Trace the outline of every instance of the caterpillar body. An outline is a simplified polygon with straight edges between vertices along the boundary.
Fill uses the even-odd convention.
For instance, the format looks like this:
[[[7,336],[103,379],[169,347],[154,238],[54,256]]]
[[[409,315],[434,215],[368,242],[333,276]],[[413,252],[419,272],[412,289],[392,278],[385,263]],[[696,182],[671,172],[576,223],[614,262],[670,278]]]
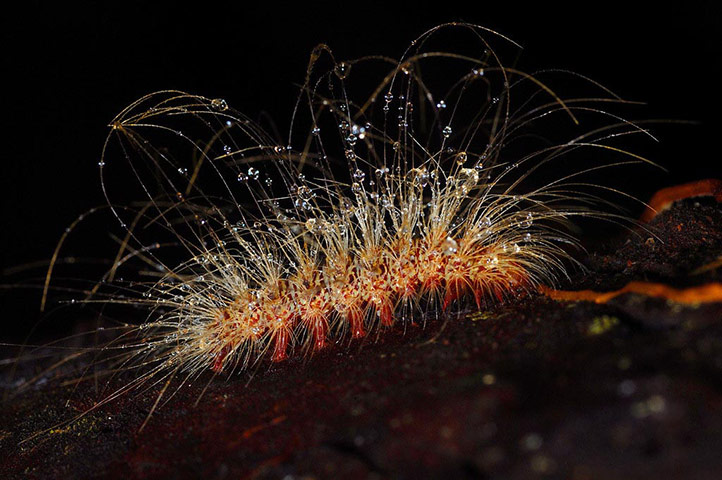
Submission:
[[[435,27],[415,40],[399,61],[379,57],[339,63],[325,44],[314,49],[286,141],[281,141],[224,101],[174,91],[157,92],[137,100],[114,119],[99,164],[103,190],[125,236],[112,267],[85,300],[147,307],[151,313],[143,324],[122,326],[117,338],[101,348],[110,354],[108,370],[137,369],[139,377],[128,387],[180,373],[190,378],[207,371],[230,373],[268,360],[281,361],[291,355],[307,355],[343,338],[358,338],[419,317],[419,312],[442,313],[469,300],[479,308],[556,283],[574,261],[569,252],[578,245],[570,219],[580,216],[625,222],[623,214],[597,207],[608,202],[606,194],[622,194],[585,178],[599,170],[648,161],[613,144],[617,139],[649,132],[600,106],[629,104],[606,89],[582,76],[552,70],[530,75],[502,64],[491,40],[515,48],[511,40],[481,27],[461,23]],[[473,40],[459,52],[443,52],[427,46],[439,31],[453,29]],[[117,282],[119,272],[138,259],[153,267],[159,278],[150,282]],[[120,207],[112,199],[112,186],[138,187],[145,198],[142,204]],[[562,98],[548,85],[547,78],[576,83],[594,92],[587,96]],[[351,91],[369,84],[363,66],[374,61],[386,70],[366,94],[354,98]],[[162,138],[171,138],[170,146],[159,146]]]

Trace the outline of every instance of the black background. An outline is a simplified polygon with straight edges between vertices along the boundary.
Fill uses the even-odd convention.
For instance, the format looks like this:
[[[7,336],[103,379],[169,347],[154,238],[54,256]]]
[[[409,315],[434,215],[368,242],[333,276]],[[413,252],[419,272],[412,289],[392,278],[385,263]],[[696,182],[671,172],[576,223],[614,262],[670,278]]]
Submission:
[[[719,75],[721,14],[714,2],[688,1],[669,6],[658,2],[577,2],[568,4],[470,1],[466,6],[447,1],[433,3],[348,1],[300,3],[248,2],[190,2],[192,6],[123,1],[69,7],[27,1],[20,10],[3,12],[2,59],[5,85],[1,101],[3,121],[0,178],[1,226],[0,269],[49,258],[62,230],[82,212],[102,203],[97,164],[109,120],[128,103],[151,91],[170,88],[226,99],[231,105],[255,118],[265,111],[282,126],[288,118],[312,48],[321,41],[330,45],[339,60],[375,53],[399,57],[412,39],[438,23],[458,20],[481,24],[511,37],[524,47],[522,67],[528,71],[538,67],[560,67],[582,73],[611,88],[624,98],[649,102],[644,117],[697,120],[699,125],[660,128],[661,143],[649,154],[671,173],[638,178],[640,197],[663,186],[703,177],[719,176]],[[5,326],[37,307],[26,303],[2,309]],[[93,236],[76,244],[92,252]]]

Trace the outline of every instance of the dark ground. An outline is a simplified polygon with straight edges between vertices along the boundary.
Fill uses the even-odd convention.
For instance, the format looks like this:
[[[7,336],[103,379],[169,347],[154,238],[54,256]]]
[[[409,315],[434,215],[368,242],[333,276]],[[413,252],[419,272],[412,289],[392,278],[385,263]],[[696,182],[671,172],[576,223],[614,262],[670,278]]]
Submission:
[[[634,294],[624,294],[603,305],[589,302],[558,303],[541,296],[498,307],[491,311],[450,319],[441,330],[442,321],[430,320],[424,326],[395,327],[375,341],[332,347],[306,361],[297,359],[256,372],[255,377],[240,376],[212,382],[196,407],[194,403],[205,385],[202,381],[184,388],[153,415],[144,430],[139,432],[161,386],[143,393],[126,395],[68,425],[17,446],[22,439],[86,410],[100,396],[91,384],[82,386],[71,397],[69,388],[42,386],[5,404],[0,415],[0,469],[7,478],[353,478],[431,478],[718,479],[722,468],[722,303],[682,305]],[[585,260],[592,272],[572,280],[569,288],[617,289],[630,280],[656,281],[682,287],[722,280],[722,267],[690,273],[722,257],[722,208],[711,199],[688,199],[656,217],[648,226],[658,237],[644,232],[604,246]]]

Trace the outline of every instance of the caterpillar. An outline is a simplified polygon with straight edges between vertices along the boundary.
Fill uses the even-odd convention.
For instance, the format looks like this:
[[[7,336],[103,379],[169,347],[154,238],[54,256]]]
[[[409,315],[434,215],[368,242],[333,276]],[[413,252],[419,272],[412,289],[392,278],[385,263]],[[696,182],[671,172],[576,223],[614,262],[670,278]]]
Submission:
[[[478,309],[535,293],[540,285],[555,286],[577,262],[572,253],[580,248],[573,220],[580,217],[623,223],[629,220],[608,199],[625,193],[588,179],[601,171],[649,161],[616,144],[623,139],[650,132],[607,109],[634,105],[586,77],[557,69],[528,74],[502,62],[501,50],[519,48],[511,39],[480,26],[456,23],[436,26],[415,39],[400,58],[372,57],[338,62],[327,45],[313,49],[285,140],[234,108],[225,100],[174,91],[153,92],[131,104],[112,120],[98,167],[109,210],[122,229],[121,247],[101,282],[87,291],[82,302],[139,306],[149,311],[146,321],[114,327],[115,338],[97,349],[108,371],[130,370],[137,376],[125,388],[182,375],[190,380],[206,372],[227,374],[297,355],[310,355],[334,343],[383,334],[384,330],[473,305]],[[465,40],[457,51],[440,50],[434,42],[441,31],[451,31]],[[118,279],[137,262],[152,268],[153,281]],[[557,80],[589,93],[563,98],[551,84]],[[129,195],[135,190],[143,201],[122,206],[114,200],[114,187]],[[51,264],[43,298],[45,304],[53,271]]]

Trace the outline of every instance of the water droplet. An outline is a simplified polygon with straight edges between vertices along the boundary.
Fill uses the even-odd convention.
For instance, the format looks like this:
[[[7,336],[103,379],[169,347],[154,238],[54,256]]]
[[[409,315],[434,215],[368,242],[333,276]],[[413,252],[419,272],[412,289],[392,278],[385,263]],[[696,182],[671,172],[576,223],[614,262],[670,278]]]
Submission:
[[[228,105],[226,101],[224,99],[220,98],[216,98],[211,101],[211,108],[218,111],[224,111],[228,109]]]
[[[318,126],[314,126],[311,132],[314,136],[318,136],[320,133],[320,128]]]
[[[356,156],[354,150],[352,149],[348,149],[345,151],[345,155],[348,160],[354,160]]]
[[[429,175],[428,171],[424,168],[414,168],[409,171],[407,178],[411,181],[412,185],[423,187],[427,186],[429,182]]]
[[[284,150],[285,149],[281,146],[275,146],[274,149],[275,152],[278,153],[282,153]]]
[[[340,62],[342,63],[337,64],[335,68],[335,72],[337,76],[341,79],[344,79],[348,74],[350,70],[350,67],[344,62]]]
[[[444,100],[440,100],[436,105],[438,109],[445,109],[447,106]]]
[[[365,177],[365,173],[361,170],[360,169],[356,169],[353,175],[353,177],[356,181],[361,182],[363,181]]]
[[[246,182],[248,179],[248,175],[244,172],[240,172],[237,177],[237,180],[240,182]]]
[[[444,138],[449,138],[452,132],[452,128],[450,126],[446,126],[442,131],[442,134]]]
[[[447,237],[442,245],[443,254],[447,256],[454,254],[458,251],[458,244],[452,237]]]
[[[345,139],[347,140],[348,144],[352,146],[356,144],[357,140],[357,136],[354,134],[352,133],[348,135],[349,136]]]
[[[392,93],[391,92],[387,92],[384,97],[384,98],[387,103],[390,103],[393,99],[394,98]]]
[[[457,154],[456,159],[456,165],[461,166],[466,162],[467,158],[467,153],[464,151],[462,151]]]
[[[356,193],[357,194],[361,192],[362,191],[362,187],[360,183],[356,182],[353,182],[351,186],[352,192]]]
[[[257,180],[259,177],[259,170],[253,167],[249,167],[248,172],[248,177],[253,178],[251,179]]]
[[[533,222],[533,216],[531,212],[529,212],[521,223],[522,228],[528,228],[532,226]]]
[[[393,143],[392,147],[394,151],[398,151],[400,148],[400,143],[397,141]]]
[[[297,188],[296,192],[299,198],[303,200],[310,200],[313,196],[313,195],[310,189],[306,186],[301,185]]]
[[[383,167],[375,170],[375,175],[379,178],[381,178],[386,175],[389,171],[388,167]]]
[[[465,194],[479,182],[479,172],[472,168],[461,168],[456,177],[457,179],[456,181],[458,186],[463,189]]]

